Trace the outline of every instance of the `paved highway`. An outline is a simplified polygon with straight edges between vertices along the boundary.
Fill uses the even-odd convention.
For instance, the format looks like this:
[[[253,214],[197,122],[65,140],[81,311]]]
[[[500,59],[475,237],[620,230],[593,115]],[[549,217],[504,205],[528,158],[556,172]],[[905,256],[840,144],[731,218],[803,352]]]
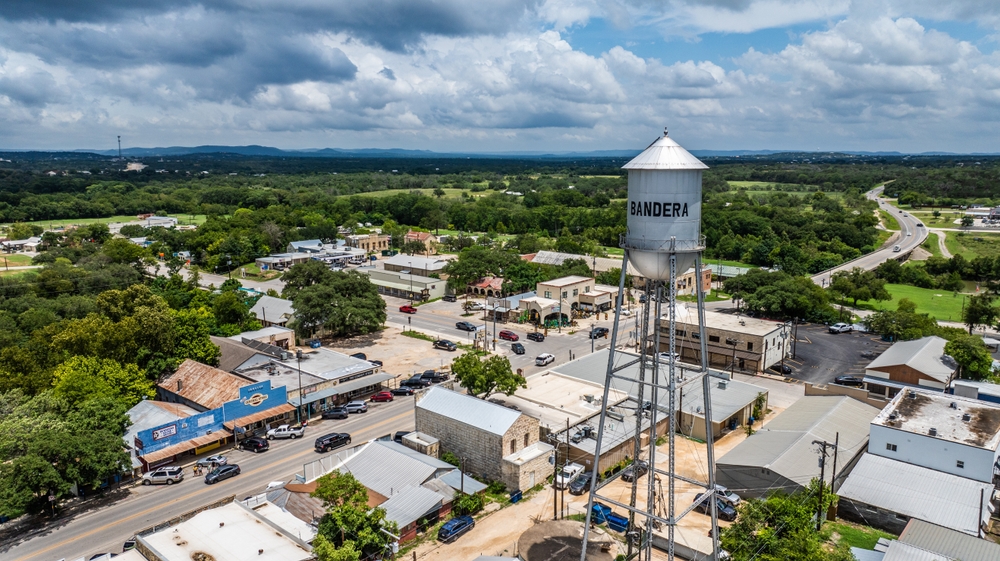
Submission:
[[[880,197],[884,186],[880,186],[866,193],[867,198],[877,201],[881,209],[892,215],[898,222],[900,226],[900,237],[890,246],[863,256],[855,260],[813,276],[812,280],[817,284],[824,287],[829,285],[832,274],[839,271],[847,271],[857,267],[869,270],[873,269],[888,259],[897,257],[901,254],[905,254],[922,244],[928,235],[927,228],[917,225],[922,223],[910,214],[891,205]],[[899,246],[900,252],[894,251],[894,246]]]
[[[29,531],[0,545],[0,558],[9,561],[52,561],[60,559],[75,559],[103,552],[119,553],[123,543],[138,531],[233,494],[239,499],[261,493],[270,481],[289,481],[297,473],[302,473],[304,463],[323,457],[312,449],[315,438],[330,432],[349,432],[355,445],[400,430],[414,429],[413,398],[401,397],[390,403],[372,404],[368,413],[353,415],[347,420],[316,421],[310,424],[304,439],[271,441],[271,449],[259,454],[235,450],[222,450],[231,463],[238,463],[243,470],[240,475],[213,485],[206,485],[202,477],[193,475],[190,469],[186,469],[184,482],[170,486],[137,486],[121,490],[121,497],[103,506],[84,509],[78,514],[60,518],[33,532]]]

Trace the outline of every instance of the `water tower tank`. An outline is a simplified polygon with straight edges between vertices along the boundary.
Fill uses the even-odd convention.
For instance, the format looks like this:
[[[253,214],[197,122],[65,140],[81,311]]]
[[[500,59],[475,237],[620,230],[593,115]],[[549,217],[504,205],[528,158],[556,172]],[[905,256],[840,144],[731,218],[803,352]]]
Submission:
[[[702,170],[709,168],[669,137],[664,130],[664,135],[622,168],[628,170],[628,207],[627,230],[624,246],[629,253],[629,261],[645,278],[655,280],[669,280],[669,256],[672,251],[677,253],[677,275],[681,275],[694,264],[697,253],[704,249],[700,231],[701,217]]]

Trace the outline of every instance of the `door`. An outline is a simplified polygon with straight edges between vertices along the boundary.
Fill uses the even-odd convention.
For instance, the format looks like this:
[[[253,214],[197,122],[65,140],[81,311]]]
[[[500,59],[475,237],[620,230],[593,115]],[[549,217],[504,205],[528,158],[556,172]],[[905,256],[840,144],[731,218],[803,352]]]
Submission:
[[[535,485],[535,473],[533,470],[530,474],[529,479],[529,489],[534,487]]]

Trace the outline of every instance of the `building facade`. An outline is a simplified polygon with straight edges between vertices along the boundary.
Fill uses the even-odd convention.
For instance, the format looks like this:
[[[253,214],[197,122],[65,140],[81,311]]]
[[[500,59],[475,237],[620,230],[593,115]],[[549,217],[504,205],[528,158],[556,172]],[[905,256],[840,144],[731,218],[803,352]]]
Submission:
[[[346,237],[346,244],[350,247],[362,250],[369,253],[382,251],[390,249],[391,236],[378,233],[371,233],[369,234],[350,235]]]
[[[721,369],[749,372],[761,372],[782,361],[782,357],[789,354],[790,334],[787,324],[742,316],[706,311],[705,316],[706,346],[709,356],[709,366]],[[696,310],[677,309],[676,335],[676,347],[682,361],[700,364],[701,347]],[[669,351],[669,320],[661,320],[660,351]]]
[[[439,276],[443,273],[448,261],[444,259],[435,257],[425,257],[400,254],[391,257],[383,262],[384,270],[399,273],[411,274],[426,277],[433,275]]]
[[[903,388],[920,388],[937,391],[944,391],[955,378],[957,371],[957,364],[944,353],[945,339],[935,336],[930,336],[912,341],[897,342],[866,366],[864,381],[866,388],[871,392],[893,398]]]

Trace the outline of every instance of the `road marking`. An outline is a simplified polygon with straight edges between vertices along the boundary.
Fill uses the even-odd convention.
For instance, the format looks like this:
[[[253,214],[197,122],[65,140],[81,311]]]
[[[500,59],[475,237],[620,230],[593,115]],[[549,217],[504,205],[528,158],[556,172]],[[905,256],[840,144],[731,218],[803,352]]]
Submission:
[[[189,499],[203,492],[203,487],[198,490],[175,498],[164,504],[157,505],[124,518],[117,518],[114,522],[99,527],[80,535],[51,545],[25,557],[20,557],[15,561],[24,561],[35,558],[52,550],[76,542],[112,527],[145,515],[178,502]],[[247,472],[248,475],[257,474],[265,470],[271,469],[278,463],[315,453],[315,449],[308,449],[291,456],[282,458],[272,463]],[[365,428],[373,429],[390,422],[412,415],[412,412],[407,411]],[[221,485],[225,485],[224,481]]]

